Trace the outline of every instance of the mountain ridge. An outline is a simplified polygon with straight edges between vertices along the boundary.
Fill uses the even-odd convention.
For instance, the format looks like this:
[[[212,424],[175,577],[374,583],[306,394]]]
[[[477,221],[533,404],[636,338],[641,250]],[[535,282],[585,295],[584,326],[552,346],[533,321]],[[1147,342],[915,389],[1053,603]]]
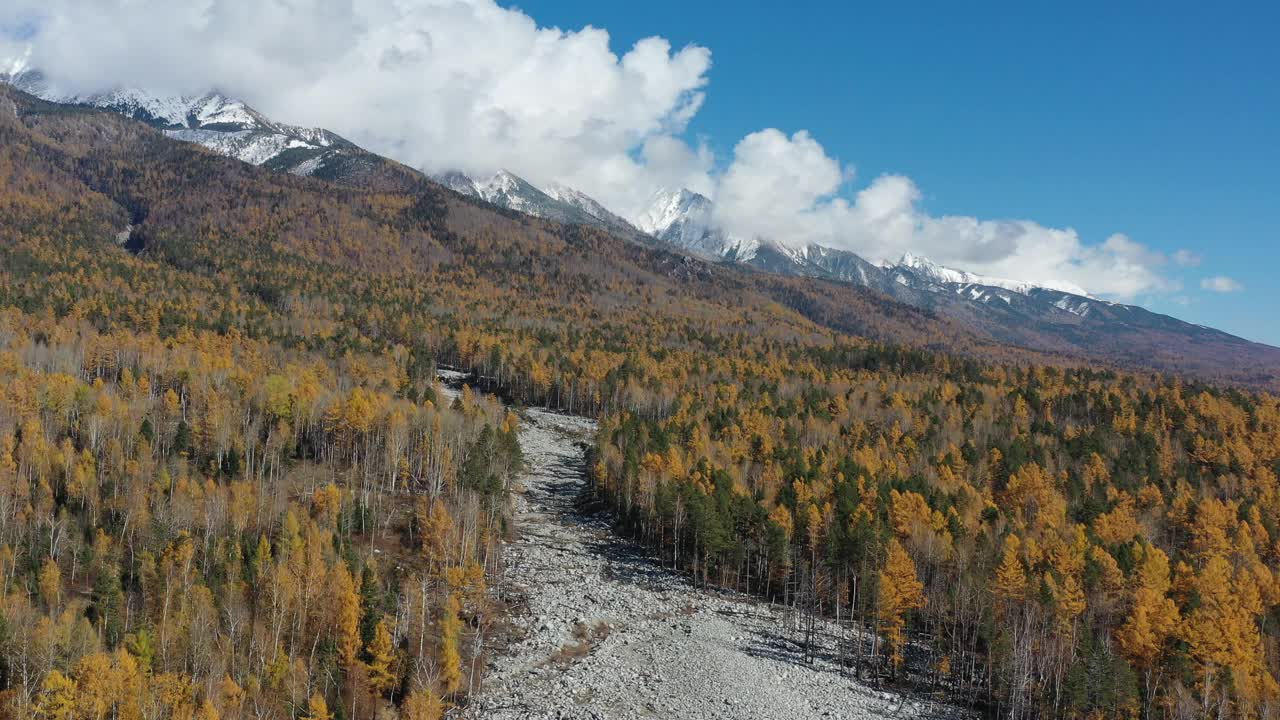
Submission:
[[[64,92],[48,82],[42,73],[15,62],[7,72],[0,73],[0,81],[43,100],[66,105],[77,105],[110,111],[144,123],[175,139],[200,145],[216,153],[254,165],[292,174],[355,184],[367,181],[387,161],[327,129],[291,125],[274,121],[244,102],[214,90],[198,95],[161,95],[126,87],[91,93]]]
[[[852,252],[812,243],[798,247],[770,240],[745,241],[728,236],[714,225],[714,203],[704,196],[684,189],[657,193],[639,226],[663,242],[714,261],[739,263],[768,272],[846,282],[880,292],[902,302],[983,327],[987,332],[1011,342],[1042,348],[1062,341],[1074,346],[1089,342],[1112,348],[1124,346],[1122,338],[1129,337],[1140,350],[1122,351],[1131,362],[1139,359],[1142,353],[1160,351],[1154,340],[1136,336],[1159,332],[1162,341],[1193,345],[1189,348],[1174,348],[1175,355],[1198,344],[1228,341],[1272,349],[1270,346],[1133,305],[1107,301],[1069,283],[1042,285],[1026,281],[991,277],[948,267],[908,251],[895,262],[872,262]]]
[[[530,216],[571,224],[589,225],[628,236],[633,236],[639,233],[636,227],[611,211],[585,193],[562,184],[551,183],[541,188],[504,168],[485,179],[475,178],[458,170],[443,171],[430,176],[432,180],[462,195]]]
[[[714,204],[704,196],[684,190],[656,194],[652,207],[633,224],[616,216],[586,194],[563,186],[553,186],[551,194],[504,170],[481,184],[461,173],[441,173],[430,179],[476,202],[483,202],[553,222],[590,226],[651,247],[665,248],[753,271],[854,286],[977,330],[980,334],[1006,345],[1131,366],[1214,375],[1227,365],[1232,372],[1267,378],[1274,348],[1133,306],[1119,305],[1087,296],[1005,280],[998,285],[953,280],[993,281],[964,271],[955,271],[911,255],[888,268],[852,253],[814,244],[797,249],[776,243],[731,237],[714,227]],[[257,165],[263,168],[361,187],[377,184],[412,190],[428,176],[362,150],[332,134],[337,157],[351,157],[372,169],[359,172],[333,172],[320,161],[314,172],[293,172],[301,162],[316,159],[306,149],[292,148]],[[200,106],[195,119],[225,128],[241,109],[237,105],[212,99]],[[224,138],[239,129],[216,130],[208,126],[185,131],[202,130]],[[154,119],[149,124],[175,139],[187,139],[172,128],[158,127]],[[202,144],[223,155],[238,156],[206,139]],[[839,295],[831,285],[814,287],[836,299]],[[99,108],[128,116],[119,103]]]

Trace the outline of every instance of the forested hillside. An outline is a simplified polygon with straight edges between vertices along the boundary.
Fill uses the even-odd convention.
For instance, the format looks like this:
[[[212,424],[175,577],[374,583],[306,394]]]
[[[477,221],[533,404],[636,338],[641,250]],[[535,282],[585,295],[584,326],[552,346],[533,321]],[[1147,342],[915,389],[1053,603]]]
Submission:
[[[398,707],[405,718],[432,718],[467,692],[494,613],[485,586],[498,567],[507,523],[506,485],[520,461],[514,417],[495,400],[466,392],[452,405],[435,384],[430,358],[415,357],[402,346],[350,338],[337,324],[303,316],[252,279],[270,276],[287,288],[289,267],[307,262],[266,252],[261,271],[227,278],[200,261],[236,263],[235,243],[226,244],[227,259],[146,251],[142,217],[163,206],[147,194],[148,183],[173,181],[117,165],[77,133],[113,133],[107,148],[129,150],[128,135],[157,145],[144,151],[188,150],[126,123],[79,124],[74,115],[55,117],[65,135],[30,134],[12,120],[0,120],[0,211],[4,226],[0,266],[0,571],[4,588],[0,649],[4,716],[66,718],[369,717]],[[100,171],[113,198],[89,190],[76,178]],[[117,248],[114,231],[133,219],[137,236]]]
[[[432,381],[437,362],[471,368],[516,402],[543,403],[603,417],[594,458],[596,490],[616,509],[620,525],[699,578],[862,623],[884,640],[861,670],[916,688],[940,689],[1007,717],[1260,717],[1278,713],[1280,569],[1280,402],[1273,396],[1183,379],[1098,369],[1008,348],[866,290],[703,264],[594,231],[499,213],[389,167],[386,182],[357,187],[280,175],[222,158],[117,116],[43,103],[6,89],[0,96],[0,563],[5,598],[0,677],[11,717],[135,717],[436,717],[443,703],[463,701],[492,611],[485,588],[500,570],[507,479],[519,459],[514,415],[475,395],[447,408]]]
[[[870,365],[828,354],[826,371],[806,376],[776,373],[775,363],[739,362],[734,377],[703,386],[685,384],[669,412],[657,417],[625,411],[611,413],[602,421],[595,470],[598,492],[612,504],[627,529],[706,581],[759,593],[807,611],[854,619],[882,636],[882,658],[857,658],[872,669],[993,704],[1003,717],[1270,717],[1276,712],[1280,541],[1280,401],[1183,383],[1081,370],[950,367],[944,360],[919,368],[890,360]]]

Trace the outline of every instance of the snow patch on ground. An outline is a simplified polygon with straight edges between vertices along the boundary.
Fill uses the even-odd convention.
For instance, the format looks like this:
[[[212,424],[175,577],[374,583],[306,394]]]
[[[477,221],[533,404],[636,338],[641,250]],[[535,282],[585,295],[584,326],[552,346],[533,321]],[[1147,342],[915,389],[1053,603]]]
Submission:
[[[228,132],[196,129],[165,130],[169,137],[187,142],[197,143],[219,154],[237,159],[255,165],[261,165],[288,148],[307,146],[285,135],[266,133],[254,130],[234,131]]]
[[[302,162],[290,170],[292,174],[300,176],[310,176],[316,173],[324,164],[322,157],[317,156]]]

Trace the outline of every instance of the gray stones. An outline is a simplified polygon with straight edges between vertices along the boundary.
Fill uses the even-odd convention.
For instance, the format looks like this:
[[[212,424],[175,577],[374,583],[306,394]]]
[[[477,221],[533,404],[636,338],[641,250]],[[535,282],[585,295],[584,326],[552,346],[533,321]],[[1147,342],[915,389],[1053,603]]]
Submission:
[[[513,619],[526,635],[493,658],[494,669],[462,717],[491,720],[687,718],[691,720],[744,719],[963,717],[956,709],[869,689],[832,662],[817,660],[807,666],[773,609],[733,592],[703,592],[611,532],[606,518],[579,514],[577,500],[583,485],[582,443],[596,429],[590,420],[530,409],[522,427],[521,440],[528,466],[519,484],[525,491],[515,499],[518,537],[507,549],[506,592],[521,595],[528,612]]]

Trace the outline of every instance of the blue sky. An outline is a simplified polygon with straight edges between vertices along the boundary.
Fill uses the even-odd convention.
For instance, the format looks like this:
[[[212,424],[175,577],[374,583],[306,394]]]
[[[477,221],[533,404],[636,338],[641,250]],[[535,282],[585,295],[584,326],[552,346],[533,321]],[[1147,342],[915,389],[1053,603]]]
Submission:
[[[833,157],[856,168],[859,182],[884,173],[904,173],[920,187],[929,214],[1031,219],[1052,227],[1072,227],[1090,244],[1118,232],[1168,254],[1184,248],[1202,257],[1200,266],[1164,268],[1183,290],[1138,297],[1152,309],[1280,346],[1280,283],[1274,279],[1280,259],[1280,51],[1280,4],[1259,2],[1222,8],[1203,3],[877,3],[874,8],[822,2],[720,4],[648,0],[643,3],[531,0],[517,5],[541,24],[576,30],[588,24],[609,30],[615,52],[623,52],[643,36],[662,35],[678,47],[692,43],[711,49],[712,61],[706,100],[687,132],[708,142],[722,159],[738,139],[762,127],[809,131]],[[1225,294],[1202,289],[1200,280],[1220,274],[1236,279],[1245,289]]]

